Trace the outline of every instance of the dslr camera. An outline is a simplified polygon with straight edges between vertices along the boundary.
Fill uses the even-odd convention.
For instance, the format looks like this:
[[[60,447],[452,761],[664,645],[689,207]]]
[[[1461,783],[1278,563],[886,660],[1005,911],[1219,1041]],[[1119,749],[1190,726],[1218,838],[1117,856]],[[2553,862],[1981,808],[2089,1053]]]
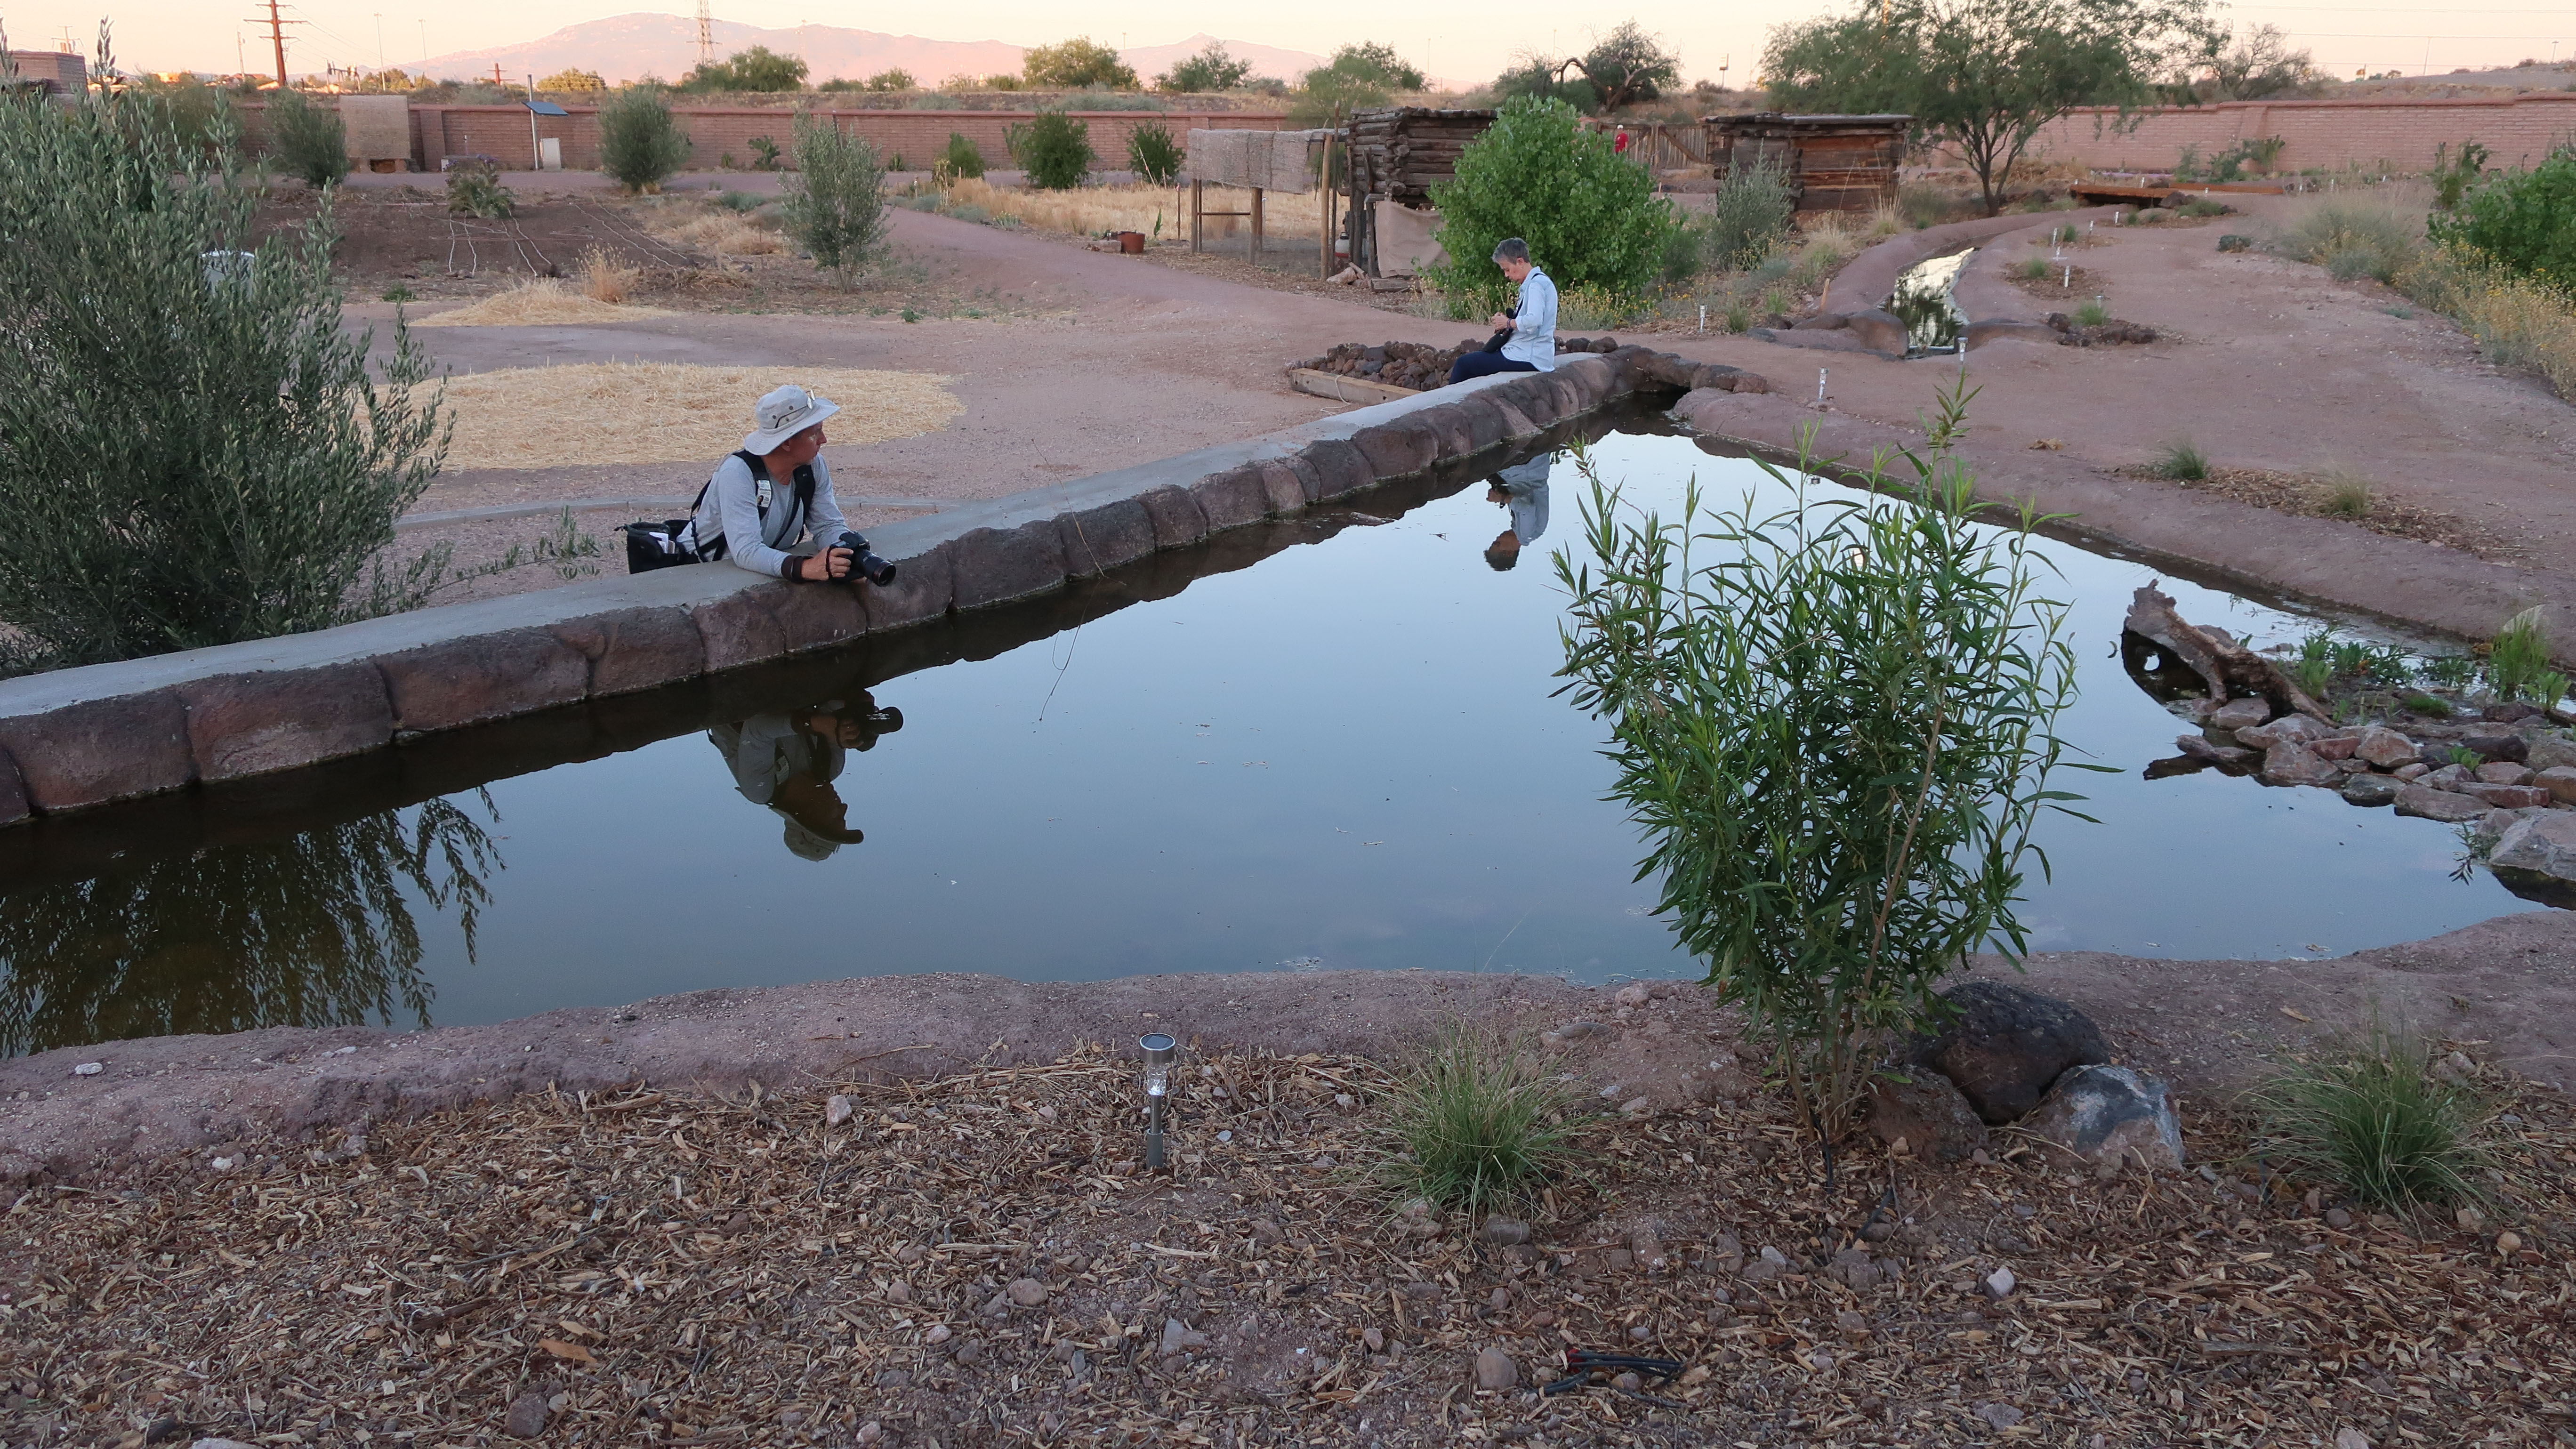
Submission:
[[[844,531],[833,546],[851,552],[854,571],[863,575],[871,584],[881,587],[891,584],[897,576],[897,565],[873,552],[866,538],[856,532]]]

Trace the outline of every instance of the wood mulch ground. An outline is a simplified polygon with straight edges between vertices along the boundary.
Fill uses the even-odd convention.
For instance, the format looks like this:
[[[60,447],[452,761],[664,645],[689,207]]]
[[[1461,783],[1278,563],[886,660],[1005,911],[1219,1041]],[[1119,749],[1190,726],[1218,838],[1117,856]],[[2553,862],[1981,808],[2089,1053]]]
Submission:
[[[1606,1118],[1589,1134],[1587,1177],[1550,1198],[1531,1243],[1497,1248],[1435,1219],[1401,1217],[1359,1171],[1378,1157],[1377,1068],[1348,1058],[1225,1057],[1185,1064],[1172,1177],[1138,1171],[1134,1067],[1088,1050],[1051,1065],[737,1098],[534,1096],[105,1187],[33,1189],[0,1214],[0,1443],[130,1448],[215,1434],[255,1444],[976,1445],[2342,1445],[2574,1444],[2576,1116],[2555,1092],[2497,1079],[2501,1179],[2485,1216],[2415,1223],[2334,1213],[2322,1196],[2247,1164],[2223,1114],[2187,1103],[2200,1172],[2093,1177],[2050,1166],[2034,1146],[1958,1169],[1847,1155],[1831,1190],[1769,1093],[1673,1113]],[[1677,1378],[1536,1394],[1569,1348],[1622,1349],[1686,1364]],[[1491,1347],[1515,1360],[1514,1389],[1478,1389],[1471,1359]],[[1980,1285],[2002,1268],[2016,1281],[1999,1300]]]
[[[2203,480],[2171,480],[2149,467],[2114,469],[2119,475],[2163,482],[2177,482],[2180,487],[2215,493],[2259,507],[2300,515],[2353,523],[2371,532],[2451,547],[2491,561],[2528,564],[2533,556],[2525,545],[2497,528],[2395,498],[2373,483],[2366,513],[2356,517],[2336,509],[2334,481],[2316,475],[2253,468],[2213,467]]]

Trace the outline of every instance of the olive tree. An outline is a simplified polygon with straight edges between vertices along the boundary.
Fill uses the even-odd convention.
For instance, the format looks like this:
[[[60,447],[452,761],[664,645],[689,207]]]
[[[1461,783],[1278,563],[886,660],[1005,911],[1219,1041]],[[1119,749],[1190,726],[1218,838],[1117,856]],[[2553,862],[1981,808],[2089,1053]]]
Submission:
[[[1559,578],[1574,597],[1565,668],[1576,702],[1608,724],[1621,799],[1649,842],[1639,876],[1661,875],[1659,911],[1708,971],[1707,981],[1771,1049],[1805,1124],[1830,1144],[1853,1127],[1888,1038],[1932,1021],[1939,979],[1993,941],[2018,954],[2025,938],[2014,913],[2034,819],[2069,795],[2046,787],[2062,748],[2051,723],[2075,691],[2065,605],[2045,597],[2028,513],[2004,528],[1972,524],[1973,482],[1944,451],[1962,416],[1955,393],[1934,430],[1942,445],[1899,477],[1873,465],[1858,497],[1817,498],[1801,458],[1796,509],[1764,518],[1750,495],[1738,509],[1703,511],[1694,485],[1680,518],[1621,522],[1618,497],[1595,480],[1585,522],[1589,562],[1558,553]]]
[[[647,193],[659,190],[660,183],[679,169],[694,147],[655,85],[636,85],[620,90],[600,106],[596,116],[602,169],[632,192]]]
[[[133,92],[65,106],[24,93],[0,96],[0,342],[0,585],[0,672],[23,672],[312,630],[424,600],[447,556],[433,549],[400,577],[374,570],[398,519],[429,485],[446,445],[441,403],[426,385],[431,364],[396,320],[391,355],[371,369],[368,333],[345,330],[333,271],[330,193],[315,221],[251,241],[260,186],[238,169],[238,134],[220,111],[213,153],[182,138],[156,99]]]
[[[798,169],[786,180],[785,230],[810,253],[818,266],[835,270],[846,288],[857,270],[882,247],[886,232],[883,169],[875,148],[866,140],[840,130],[831,119],[799,114],[794,125],[794,158]]]
[[[1954,147],[1978,178],[1988,215],[2000,212],[2011,174],[2040,130],[2079,107],[2101,105],[2128,109],[2156,98],[2159,84],[2213,55],[2221,37],[2208,18],[2208,0],[1892,0],[1869,0],[1847,15],[1775,29],[1762,62],[1771,100],[1785,111],[1910,114],[1918,139]]]

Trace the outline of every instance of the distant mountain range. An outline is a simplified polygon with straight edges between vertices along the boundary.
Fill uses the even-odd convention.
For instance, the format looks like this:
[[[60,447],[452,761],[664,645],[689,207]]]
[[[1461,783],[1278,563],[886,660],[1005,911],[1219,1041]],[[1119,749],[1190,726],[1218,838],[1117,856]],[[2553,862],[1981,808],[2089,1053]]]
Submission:
[[[695,19],[678,15],[637,12],[574,25],[533,41],[492,48],[452,52],[429,59],[423,68],[433,78],[490,78],[496,65],[508,82],[573,69],[594,72],[614,84],[652,76],[675,81],[690,72],[698,61]],[[772,30],[717,19],[709,30],[717,58],[756,46],[806,59],[812,82],[838,77],[863,78],[892,68],[907,71],[921,87],[934,87],[950,77],[1018,73],[1026,47],[994,41],[954,42],[821,25]],[[1304,52],[1228,41],[1230,54],[1253,63],[1256,73],[1293,80],[1324,59]],[[1175,44],[1125,49],[1122,57],[1147,80],[1217,39],[1200,33]]]

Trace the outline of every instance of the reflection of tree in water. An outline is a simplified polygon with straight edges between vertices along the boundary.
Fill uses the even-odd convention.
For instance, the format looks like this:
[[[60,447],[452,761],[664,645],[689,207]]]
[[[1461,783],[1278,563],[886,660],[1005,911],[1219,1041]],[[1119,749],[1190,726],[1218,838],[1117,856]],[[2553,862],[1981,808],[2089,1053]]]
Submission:
[[[421,975],[422,946],[406,887],[443,912],[453,905],[471,960],[479,911],[490,899],[484,878],[503,867],[486,826],[447,799],[302,833],[274,844],[212,847],[75,883],[13,893],[0,905],[0,1056],[113,1039],[180,1033],[221,1033],[278,1025],[317,1027],[367,1022],[427,1026],[431,988]],[[477,792],[486,818],[496,818],[489,797]]]

